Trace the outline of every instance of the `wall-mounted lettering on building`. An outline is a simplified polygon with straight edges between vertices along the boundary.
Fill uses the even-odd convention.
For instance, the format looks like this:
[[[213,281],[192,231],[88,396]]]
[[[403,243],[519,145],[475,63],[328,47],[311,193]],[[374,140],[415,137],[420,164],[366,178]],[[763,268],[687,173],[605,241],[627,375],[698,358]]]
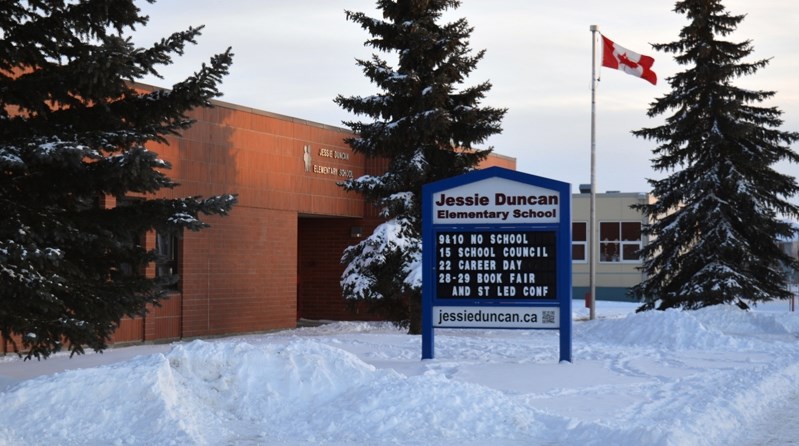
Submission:
[[[317,174],[333,176],[339,178],[354,178],[353,170],[347,167],[333,166],[326,164],[318,164],[314,163],[314,158],[312,154],[312,149],[310,145],[305,145],[303,149],[303,161],[305,168],[305,172],[310,172]],[[317,153],[317,156],[326,161],[349,161],[350,157],[350,153],[327,148],[320,148]]]
[[[326,148],[321,148],[319,151],[319,156],[323,157],[332,158],[336,159],[349,160],[349,153]]]
[[[498,328],[559,329],[561,333],[561,361],[571,361],[571,245],[570,186],[566,183],[500,168],[494,167],[425,185],[423,191],[423,358],[433,358],[433,328]]]

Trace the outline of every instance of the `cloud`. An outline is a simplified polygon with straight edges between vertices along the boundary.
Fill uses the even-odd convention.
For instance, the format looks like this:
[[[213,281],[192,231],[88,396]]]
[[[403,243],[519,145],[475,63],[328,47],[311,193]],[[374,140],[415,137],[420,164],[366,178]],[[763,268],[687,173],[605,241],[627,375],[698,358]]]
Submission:
[[[545,166],[547,171],[534,173],[572,182],[587,182],[590,138],[591,24],[600,25],[600,30],[625,47],[654,57],[659,82],[656,87],[619,72],[600,70],[601,79],[597,92],[598,137],[603,150],[598,177],[607,189],[648,190],[645,178],[654,176],[649,161],[653,144],[633,137],[630,130],[657,124],[645,116],[650,103],[670,90],[666,79],[684,68],[674,62],[671,54],[655,52],[649,44],[675,41],[688,19],[673,12],[673,1],[609,0],[605,1],[533,2],[526,0],[502,0],[494,2],[464,0],[460,8],[447,14],[445,18],[465,17],[474,28],[470,43],[473,50],[485,49],[487,54],[466,82],[467,86],[489,80],[493,85],[483,105],[510,108],[501,134],[487,141],[500,153],[516,157],[520,170]],[[337,95],[373,94],[377,90],[363,75],[353,60],[368,57],[374,51],[363,43],[371,36],[356,24],[345,19],[345,8],[377,16],[374,0],[303,0],[299,1],[239,0],[232,2],[193,0],[189,8],[185,2],[162,0],[152,5],[142,2],[141,8],[152,17],[150,25],[134,33],[135,42],[149,42],[190,25],[207,25],[197,44],[164,71],[165,80],[150,79],[152,84],[168,86],[196,70],[212,54],[231,46],[236,54],[231,73],[222,86],[225,101],[336,126],[351,117],[331,101]],[[733,14],[748,14],[740,28],[726,39],[737,42],[752,39],[755,51],[751,59],[772,58],[770,65],[754,75],[735,81],[746,88],[777,91],[777,95],[765,105],[779,107],[784,113],[784,130],[799,130],[799,85],[794,80],[799,68],[799,57],[795,53],[794,25],[799,22],[799,3],[789,0],[762,2],[727,0],[724,5]],[[797,177],[799,167],[779,165],[780,170]]]

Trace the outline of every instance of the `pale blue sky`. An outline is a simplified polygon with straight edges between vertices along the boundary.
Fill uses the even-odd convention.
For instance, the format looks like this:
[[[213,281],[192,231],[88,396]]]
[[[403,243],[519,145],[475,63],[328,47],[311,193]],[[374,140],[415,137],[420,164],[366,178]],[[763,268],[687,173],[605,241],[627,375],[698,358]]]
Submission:
[[[629,131],[660,124],[661,119],[645,116],[650,102],[670,91],[666,79],[680,69],[667,54],[654,52],[649,44],[673,41],[688,20],[673,12],[674,0],[628,0],[539,2],[526,0],[464,0],[451,17],[465,17],[474,28],[471,43],[472,50],[487,49],[485,57],[466,84],[470,86],[489,79],[494,86],[483,104],[509,108],[501,133],[487,141],[499,153],[515,157],[520,171],[572,183],[574,192],[580,183],[589,183],[590,127],[591,25],[595,23],[606,36],[633,51],[652,56],[659,81],[657,87],[616,70],[602,69],[597,95],[597,190],[649,191],[645,178],[661,177],[650,169],[653,143],[632,136]],[[197,69],[210,55],[231,46],[236,55],[231,73],[222,83],[223,101],[336,126],[351,117],[332,102],[336,95],[372,94],[378,92],[355,65],[354,58],[368,58],[373,51],[362,44],[370,36],[356,24],[345,19],[344,10],[362,11],[376,16],[374,0],[234,0],[223,2],[212,0],[161,0],[152,6],[140,1],[140,8],[152,17],[149,25],[135,32],[133,39],[143,45],[190,25],[207,25],[197,44],[163,72],[164,80],[148,79],[148,83],[169,87]],[[739,80],[738,85],[753,89],[778,91],[773,100],[762,105],[779,107],[783,112],[783,130],[799,131],[799,60],[796,27],[799,22],[799,3],[794,0],[725,0],[727,11],[748,16],[728,39],[737,42],[752,39],[755,51],[751,59],[772,58],[770,65],[755,75]],[[780,164],[777,170],[799,177],[799,165]]]

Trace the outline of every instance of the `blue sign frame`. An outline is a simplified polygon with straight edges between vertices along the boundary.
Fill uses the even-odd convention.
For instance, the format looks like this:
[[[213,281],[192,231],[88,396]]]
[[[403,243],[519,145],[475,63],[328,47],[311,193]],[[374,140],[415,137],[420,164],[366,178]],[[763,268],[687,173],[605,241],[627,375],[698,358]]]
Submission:
[[[560,333],[560,361],[572,362],[572,331],[571,186],[567,183],[498,167],[491,167],[425,185],[422,190],[423,220],[422,359],[432,359],[434,355],[434,326],[452,328],[495,328],[558,329]],[[550,191],[556,194],[507,195],[509,188],[519,190]],[[447,206],[464,212],[441,211]]]

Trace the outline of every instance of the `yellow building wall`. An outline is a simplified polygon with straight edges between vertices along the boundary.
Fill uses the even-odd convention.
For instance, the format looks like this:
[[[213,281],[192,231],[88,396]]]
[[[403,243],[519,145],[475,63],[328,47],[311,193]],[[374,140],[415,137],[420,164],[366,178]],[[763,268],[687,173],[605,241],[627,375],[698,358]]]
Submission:
[[[649,194],[637,193],[608,192],[596,194],[596,225],[592,235],[588,229],[588,243],[599,243],[598,236],[600,224],[604,222],[641,222],[643,227],[647,222],[640,212],[631,208],[632,205],[639,204],[651,203],[653,199]],[[645,275],[637,269],[641,266],[641,262],[604,262],[597,259],[596,264],[596,279],[597,295],[599,299],[611,299],[615,300],[630,299],[626,294],[627,289],[641,282]],[[574,298],[580,299],[584,298],[589,286],[589,268],[590,250],[586,245],[586,261],[573,261],[573,278]],[[590,228],[590,193],[580,193],[572,195],[572,222],[586,222],[586,227]],[[642,236],[642,246],[646,244],[646,237]],[[599,249],[598,244],[596,250],[598,257]]]

